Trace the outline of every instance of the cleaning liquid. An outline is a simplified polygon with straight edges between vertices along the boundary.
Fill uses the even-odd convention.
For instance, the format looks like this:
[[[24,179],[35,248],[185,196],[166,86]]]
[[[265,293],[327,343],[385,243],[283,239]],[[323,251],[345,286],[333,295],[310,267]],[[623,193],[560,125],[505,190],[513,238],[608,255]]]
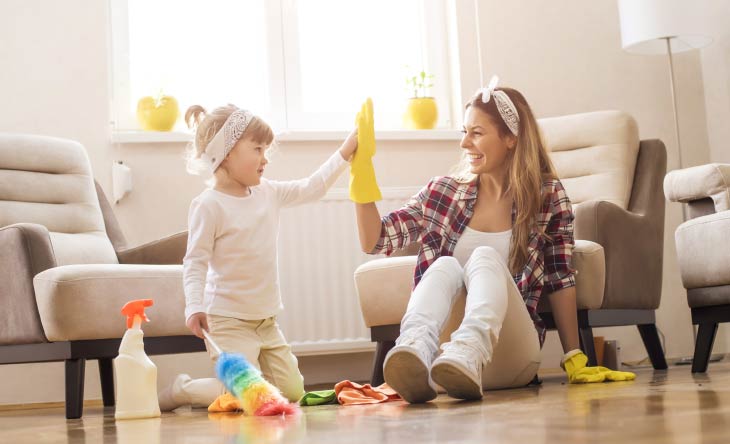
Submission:
[[[157,394],[157,368],[145,353],[143,341],[143,333],[140,327],[143,320],[149,321],[144,312],[145,307],[153,305],[152,299],[130,301],[122,309],[122,314],[127,316],[127,330],[121,342],[118,357],[114,359],[114,364],[117,382],[116,404],[115,419],[132,419],[157,417],[161,416]]]

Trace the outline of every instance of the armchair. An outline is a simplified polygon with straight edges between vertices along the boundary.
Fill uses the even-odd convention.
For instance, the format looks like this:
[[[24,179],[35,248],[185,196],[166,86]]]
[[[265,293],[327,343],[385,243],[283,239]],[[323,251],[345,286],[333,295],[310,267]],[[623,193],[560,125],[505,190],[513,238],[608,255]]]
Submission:
[[[692,363],[692,373],[706,373],[719,322],[730,322],[730,242],[727,237],[730,232],[730,164],[709,164],[701,166],[672,171],[665,176],[664,191],[668,200],[688,205],[690,219],[679,226],[675,233],[676,248],[682,282],[686,290],[693,324],[698,326],[694,355]]]
[[[73,141],[41,136],[0,133],[0,303],[4,308],[0,313],[0,364],[65,361],[66,418],[80,418],[83,411],[84,374],[86,359],[98,359],[104,406],[114,406],[114,386],[112,360],[116,355],[126,324],[119,311],[125,302],[138,298],[153,298],[156,304],[148,311],[153,322],[145,327],[145,348],[150,355],[204,351],[204,343],[185,328],[181,262],[186,249],[186,233],[180,233],[139,247],[129,248],[102,190],[93,180],[89,161],[83,146]]]

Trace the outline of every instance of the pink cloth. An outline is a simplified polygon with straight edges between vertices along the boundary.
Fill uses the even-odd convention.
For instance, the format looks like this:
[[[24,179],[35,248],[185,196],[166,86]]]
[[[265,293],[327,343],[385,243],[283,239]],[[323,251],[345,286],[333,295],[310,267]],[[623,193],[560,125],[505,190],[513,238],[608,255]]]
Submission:
[[[369,384],[362,385],[348,380],[344,380],[336,384],[334,389],[339,403],[343,405],[373,404],[400,400],[402,399],[386,382],[377,387],[373,387]]]

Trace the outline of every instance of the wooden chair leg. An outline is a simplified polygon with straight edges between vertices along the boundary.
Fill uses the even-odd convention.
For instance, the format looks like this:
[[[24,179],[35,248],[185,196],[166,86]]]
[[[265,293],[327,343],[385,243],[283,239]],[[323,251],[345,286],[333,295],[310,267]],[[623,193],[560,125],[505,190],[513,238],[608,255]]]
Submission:
[[[696,340],[691,372],[694,373],[703,373],[707,371],[707,369],[718,327],[718,323],[700,323]]]
[[[585,327],[579,327],[579,337],[581,348],[586,355],[588,359],[588,366],[597,366],[597,360],[593,337],[592,327],[588,326]]]
[[[657,370],[664,370],[668,368],[662,348],[657,329],[655,324],[645,324],[641,325],[637,325],[639,332],[653,366]]]
[[[114,380],[114,374],[113,363],[111,358],[98,359],[99,373],[102,392],[103,403],[104,407],[115,406]]]
[[[384,381],[383,372],[383,366],[386,355],[395,345],[395,341],[377,341],[376,349],[371,380],[371,385],[374,387],[381,385]]]
[[[66,419],[76,419],[81,417],[83,412],[84,385],[85,367],[86,360],[82,358],[76,359],[69,359],[65,361],[65,393],[66,415]]]

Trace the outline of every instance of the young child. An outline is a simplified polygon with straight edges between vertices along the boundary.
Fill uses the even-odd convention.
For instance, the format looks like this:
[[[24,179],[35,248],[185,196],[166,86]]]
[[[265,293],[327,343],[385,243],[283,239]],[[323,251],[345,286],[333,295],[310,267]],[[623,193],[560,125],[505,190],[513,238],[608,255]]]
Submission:
[[[189,156],[189,171],[206,169],[213,172],[212,187],[205,190],[192,201],[189,212],[189,233],[183,275],[186,304],[185,314],[187,327],[197,336],[203,338],[201,330],[206,329],[223,350],[242,354],[289,400],[296,401],[304,394],[302,376],[298,369],[298,363],[277,324],[276,315],[282,309],[277,262],[277,232],[281,209],[320,199],[345,169],[357,146],[354,130],[336,152],[308,178],[292,181],[273,181],[262,177],[268,161],[267,152],[274,139],[272,130],[262,119],[232,105],[217,108],[210,114],[198,105],[188,108],[185,117],[189,126],[196,128],[195,140]],[[159,396],[161,411],[169,411],[184,405],[207,406],[226,390],[214,377],[194,380],[182,373]],[[218,355],[208,346],[211,358],[215,361]]]

